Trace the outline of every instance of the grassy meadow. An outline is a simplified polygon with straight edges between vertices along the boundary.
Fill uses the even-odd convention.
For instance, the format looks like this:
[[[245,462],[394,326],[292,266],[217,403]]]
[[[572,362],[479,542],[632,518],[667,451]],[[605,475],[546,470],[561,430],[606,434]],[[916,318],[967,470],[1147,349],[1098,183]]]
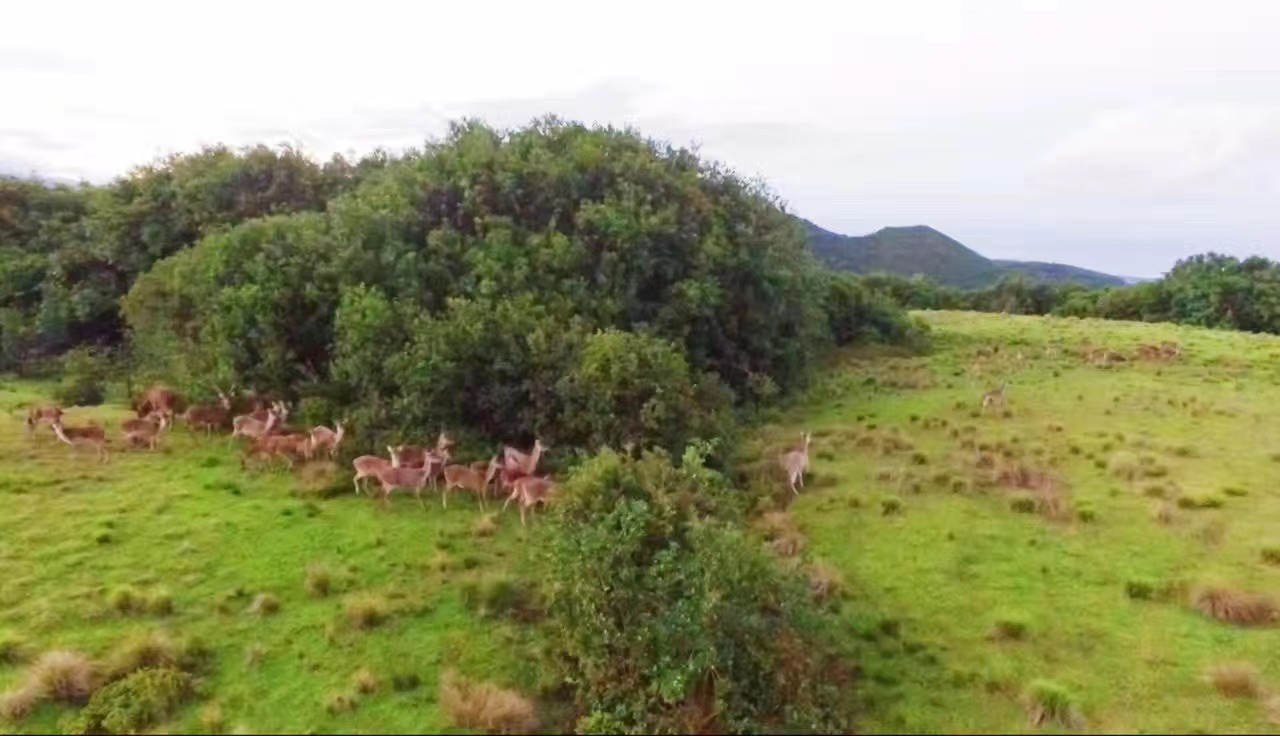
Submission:
[[[1280,708],[1280,630],[1217,620],[1196,606],[1208,586],[1280,599],[1280,429],[1270,409],[1280,401],[1280,338],[1161,325],[940,312],[921,314],[933,326],[933,347],[919,356],[881,347],[843,354],[802,402],[752,433],[743,452],[768,461],[806,429],[814,432],[810,477],[800,496],[761,525],[792,528],[792,543],[774,546],[843,589],[836,633],[857,660],[862,732],[1018,732],[1029,728],[1113,732],[1268,732]],[[135,637],[157,632],[202,640],[213,657],[194,698],[157,727],[180,731],[409,732],[449,730],[452,723],[437,700],[446,670],[529,693],[539,691],[537,629],[475,609],[473,592],[528,577],[527,535],[511,509],[488,530],[474,499],[456,493],[448,510],[397,494],[389,512],[350,492],[346,468],[244,471],[229,439],[172,431],[159,452],[123,451],[117,438],[108,465],[57,442],[46,426],[27,439],[18,407],[48,398],[50,386],[7,380],[0,395],[0,486],[0,692],[17,685],[33,652],[70,648],[105,662]],[[1177,342],[1181,357],[1096,364],[1078,355],[1083,340],[1133,358],[1138,343]],[[46,732],[65,727],[75,707],[44,702],[22,721],[0,721],[4,731]],[[105,407],[69,410],[68,425],[94,419],[112,429],[127,413],[119,398]],[[1006,405],[981,410],[982,393],[1006,381]]]
[[[810,428],[815,435],[809,486],[789,507],[789,521],[804,542],[798,556],[843,584],[842,631],[861,663],[862,730],[870,732],[1018,732],[1037,722],[1044,730],[1082,729],[1105,732],[1275,732],[1280,705],[1280,631],[1264,625],[1238,625],[1213,619],[1194,605],[1208,606],[1207,586],[1223,586],[1229,604],[1241,593],[1280,598],[1280,425],[1272,409],[1280,400],[1280,338],[1161,325],[926,311],[935,339],[929,355],[907,356],[880,351],[845,356],[805,403],[761,431],[747,452],[768,455]],[[1138,343],[1178,342],[1183,356],[1170,360],[1132,360]],[[1096,365],[1078,355],[1082,341],[1129,356],[1130,361]],[[1006,411],[981,408],[983,392],[1008,380]]]
[[[225,436],[209,440],[176,428],[157,452],[123,451],[113,436],[111,462],[99,465],[91,450],[77,451],[57,442],[46,424],[28,441],[17,410],[0,416],[0,641],[17,639],[26,653],[69,648],[106,662],[126,642],[152,632],[198,639],[211,649],[212,663],[195,699],[162,727],[189,732],[437,732],[451,727],[437,702],[440,676],[445,670],[527,691],[534,686],[528,628],[470,610],[463,602],[469,589],[522,576],[522,531],[514,510],[496,520],[496,534],[476,530],[482,516],[474,499],[455,493],[446,511],[430,496],[425,512],[408,496],[395,494],[390,512],[351,492],[349,471],[318,467],[298,476],[281,470],[241,471],[238,452]],[[19,723],[0,720],[0,731],[56,732],[75,707],[44,703]],[[106,422],[109,436],[126,410],[119,405],[70,410],[65,423]],[[0,393],[0,407],[48,399],[47,387],[9,382]],[[18,683],[26,656],[0,661],[0,691]],[[354,679],[362,669],[374,677],[359,684]]]

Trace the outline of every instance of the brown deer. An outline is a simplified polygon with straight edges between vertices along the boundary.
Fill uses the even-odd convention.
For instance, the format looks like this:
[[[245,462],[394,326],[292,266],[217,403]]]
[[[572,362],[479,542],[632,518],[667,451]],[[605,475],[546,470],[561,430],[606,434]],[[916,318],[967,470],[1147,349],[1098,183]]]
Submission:
[[[190,429],[204,428],[208,437],[214,428],[220,428],[225,425],[230,414],[232,404],[229,396],[218,389],[218,403],[191,404],[181,416]]]
[[[399,459],[399,463],[401,467],[419,468],[424,466],[430,457],[439,457],[453,447],[454,443],[452,439],[448,437],[446,433],[442,432],[438,435],[436,444],[434,448],[428,448],[411,445],[397,445],[392,451]]]
[[[448,465],[443,472],[445,484],[442,496],[443,507],[447,509],[447,498],[451,489],[458,488],[473,492],[478,498],[482,510],[485,508],[488,488],[500,468],[499,459],[495,456],[486,463],[482,460],[469,466],[463,465]]]
[[[154,412],[145,418],[139,419],[135,418],[123,420],[121,424],[121,429],[127,442],[133,446],[147,445],[151,450],[155,450],[161,433],[169,428],[171,420],[169,413],[159,412]]]
[[[159,384],[154,384],[136,397],[133,402],[133,408],[139,418],[143,418],[155,412],[162,412],[175,413],[182,399],[181,395],[166,386]]]
[[[1159,347],[1160,356],[1166,358],[1177,358],[1181,356],[1182,352],[1181,348],[1177,343],[1169,341],[1162,341]]]
[[[313,452],[318,453],[322,448],[332,460],[335,456],[345,433],[344,423],[340,421],[335,423],[336,431],[323,425],[315,427],[310,431]]]
[[[548,448],[541,443],[540,439],[535,439],[534,446],[528,454],[510,446],[504,446],[503,450],[504,466],[513,469],[518,470],[524,475],[533,475],[536,471],[538,463],[542,455]]]
[[[1005,405],[1006,393],[1008,382],[1004,381],[998,389],[988,391],[983,394],[982,401],[982,411],[984,414],[988,407],[997,407],[1003,409]]]
[[[360,481],[369,478],[377,478],[379,472],[391,468],[398,467],[398,459],[394,454],[389,461],[377,456],[364,455],[356,458],[353,462],[354,473],[353,482],[357,496],[361,494],[361,488]]]
[[[401,445],[396,447],[387,447],[396,467],[425,470],[433,491],[437,489],[437,481],[442,475],[444,467],[449,464],[450,452],[444,441],[438,441],[436,449],[428,450]],[[406,460],[406,450],[409,456]]]
[[[86,445],[95,447],[98,453],[99,462],[106,462],[110,459],[106,446],[108,441],[102,428],[92,424],[84,427],[74,427],[64,426],[60,416],[52,423],[52,427],[59,440],[73,447]]]
[[[311,447],[312,439],[309,434],[265,434],[255,439],[245,450],[241,459],[241,467],[245,466],[247,458],[257,457],[280,458],[285,460],[289,469],[293,469],[295,461],[309,459],[311,455]]]
[[[431,476],[432,467],[430,465],[420,468],[394,467],[383,468],[378,471],[376,476],[381,485],[380,498],[384,506],[388,508],[390,494],[397,489],[405,489],[413,492],[421,507],[425,510],[425,504],[421,497],[421,493]]]
[[[47,423],[51,425],[55,422],[60,420],[63,414],[62,409],[54,405],[45,405],[30,408],[24,421],[28,437],[32,437],[37,426],[42,423]]]
[[[785,453],[780,457],[779,462],[786,473],[789,485],[794,494],[798,496],[797,484],[802,489],[804,485],[804,476],[808,469],[809,461],[809,449],[812,435],[805,431],[802,435],[802,445]]]
[[[503,512],[511,500],[517,500],[520,507],[521,521],[523,527],[526,523],[526,511],[540,503],[545,505],[553,496],[556,486],[553,480],[549,477],[523,476],[513,481],[511,493],[502,508]]]

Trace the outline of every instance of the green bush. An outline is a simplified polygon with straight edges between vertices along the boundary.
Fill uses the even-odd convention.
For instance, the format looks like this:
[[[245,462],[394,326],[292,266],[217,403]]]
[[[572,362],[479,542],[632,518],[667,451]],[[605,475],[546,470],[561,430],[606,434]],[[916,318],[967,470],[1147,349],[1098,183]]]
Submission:
[[[739,531],[740,516],[721,477],[688,457],[680,468],[658,453],[634,461],[606,451],[578,468],[563,485],[545,537],[543,586],[548,599],[548,625],[561,677],[573,684],[579,712],[592,714],[580,726],[618,728],[625,732],[685,732],[708,724],[691,722],[690,699],[701,699],[721,730],[738,731],[772,723],[805,730],[834,730],[848,727],[839,672],[828,657],[821,616],[810,607],[806,581],[780,569],[759,544]]]
[[[536,603],[534,593],[526,583],[510,576],[503,575],[468,581],[461,586],[462,601],[467,608],[487,617],[494,617],[508,615],[520,618],[529,618],[535,615]]]
[[[192,694],[193,686],[191,675],[173,669],[162,668],[139,670],[98,690],[74,721],[73,733],[92,733],[121,734],[136,733],[164,719]]]
[[[1126,595],[1130,598],[1136,600],[1152,600],[1156,595],[1158,588],[1157,584],[1153,581],[1148,579],[1135,579],[1126,582],[1125,587]]]
[[[85,348],[78,348],[69,352],[63,359],[63,380],[55,390],[54,397],[57,401],[65,406],[95,406],[103,403],[105,396],[105,381],[111,370],[111,363],[108,357],[98,352]]]

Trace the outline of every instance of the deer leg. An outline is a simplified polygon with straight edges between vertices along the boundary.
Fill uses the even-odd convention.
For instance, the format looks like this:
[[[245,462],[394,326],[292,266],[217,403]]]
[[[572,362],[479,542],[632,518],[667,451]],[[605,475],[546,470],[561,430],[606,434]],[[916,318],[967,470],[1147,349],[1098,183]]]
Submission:
[[[447,498],[450,488],[447,484],[441,494],[442,500],[442,507],[447,509]]]
[[[523,502],[520,505],[520,514],[522,527],[526,526],[526,508]]]
[[[421,488],[415,489],[415,496],[419,502],[420,506],[423,510],[426,510],[425,502],[423,500],[421,494]]]

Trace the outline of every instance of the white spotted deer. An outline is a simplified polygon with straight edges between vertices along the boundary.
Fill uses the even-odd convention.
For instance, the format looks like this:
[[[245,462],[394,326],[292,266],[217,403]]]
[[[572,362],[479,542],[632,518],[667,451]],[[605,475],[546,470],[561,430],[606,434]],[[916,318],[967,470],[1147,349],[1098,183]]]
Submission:
[[[207,436],[210,436],[214,428],[220,428],[226,425],[232,406],[230,396],[217,389],[218,403],[194,404],[190,405],[181,417],[191,430],[204,428]]]
[[[121,424],[121,430],[126,441],[132,446],[136,447],[145,445],[152,450],[156,449],[161,433],[168,429],[170,425],[170,414],[162,411],[152,413],[143,418],[134,418],[123,420]]]
[[[443,469],[445,485],[442,495],[443,506],[447,509],[447,498],[451,489],[458,488],[470,491],[476,495],[482,510],[485,508],[488,488],[500,468],[499,459],[495,456],[486,463],[482,461],[469,465],[449,465]]]
[[[982,401],[982,412],[984,413],[990,407],[994,407],[1002,409],[1005,407],[1006,391],[1008,384],[1005,380],[998,389],[988,391],[983,394]]]
[[[52,423],[52,427],[59,440],[73,447],[84,446],[92,446],[97,450],[99,462],[105,462],[109,461],[109,454],[106,448],[107,440],[104,430],[95,424],[82,427],[76,427],[64,426],[60,416]]]
[[[544,452],[548,449],[539,439],[535,439],[534,446],[528,454],[510,446],[503,446],[503,466],[510,470],[517,470],[523,475],[532,475],[536,472],[537,466]]]
[[[265,419],[261,420],[250,414],[236,416],[233,420],[233,431],[231,437],[243,437],[251,440],[255,440],[272,432],[276,425],[280,422],[280,418],[274,410],[267,410]]]
[[[786,473],[789,486],[793,493],[798,496],[797,487],[804,488],[804,476],[808,469],[809,463],[809,450],[811,442],[811,435],[808,431],[802,434],[802,445],[783,454],[778,460]]]
[[[395,490],[400,489],[408,490],[412,492],[422,508],[427,509],[421,497],[422,491],[431,477],[433,467],[429,464],[421,468],[410,468],[399,466],[388,467],[378,470],[376,476],[381,485],[380,499],[384,507],[389,507],[390,494]]]
[[[526,526],[526,512],[538,504],[544,505],[550,501],[554,494],[556,486],[555,482],[549,477],[523,476],[513,480],[511,493],[502,507],[504,512],[511,500],[517,500],[520,508],[521,522],[522,526]]]
[[[318,454],[322,449],[328,455],[331,460],[335,457],[339,446],[344,437],[345,431],[343,422],[339,421],[335,423],[336,431],[323,425],[317,426],[310,431],[313,453]]]
[[[362,491],[360,481],[378,477],[379,472],[388,469],[398,467],[399,460],[393,453],[390,461],[377,456],[367,455],[358,457],[353,460],[353,467],[355,471],[353,482],[356,494],[360,495]]]

